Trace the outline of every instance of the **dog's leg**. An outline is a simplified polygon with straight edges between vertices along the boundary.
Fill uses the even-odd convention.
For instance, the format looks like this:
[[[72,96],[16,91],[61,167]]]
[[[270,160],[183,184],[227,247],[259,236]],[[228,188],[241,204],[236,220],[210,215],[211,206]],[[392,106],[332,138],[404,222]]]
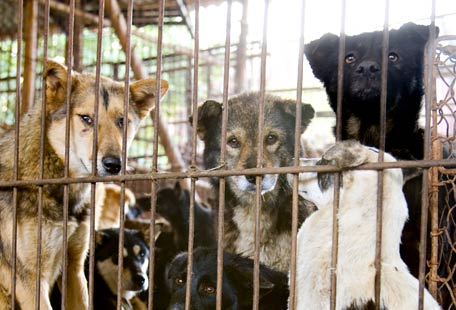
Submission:
[[[70,238],[68,242],[68,275],[67,290],[66,309],[82,309],[86,310],[88,307],[88,293],[87,282],[84,273],[84,263],[88,249],[89,243],[89,224],[87,220],[82,222]]]
[[[35,274],[31,275],[28,275],[27,278],[28,279],[27,283],[18,279],[16,286],[16,299],[20,306],[20,309],[25,310],[31,310],[36,309],[35,300],[35,280],[36,275]],[[49,298],[49,285],[45,281],[41,281],[40,288],[40,309],[47,310],[52,310]],[[3,307],[0,309],[9,309]]]

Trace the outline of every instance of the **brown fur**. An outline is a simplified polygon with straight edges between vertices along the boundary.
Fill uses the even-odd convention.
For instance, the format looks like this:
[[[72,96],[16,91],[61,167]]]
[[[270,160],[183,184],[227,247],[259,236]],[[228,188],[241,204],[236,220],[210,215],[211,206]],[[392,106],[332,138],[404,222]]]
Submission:
[[[97,220],[96,226],[98,230],[110,228],[119,228],[120,223],[121,193],[121,187],[116,184],[97,184],[97,198],[99,215],[96,216]],[[125,187],[124,208],[124,214],[128,214],[129,207],[135,205],[136,200],[133,192],[129,189]]]
[[[288,272],[291,255],[291,223],[293,194],[287,175],[264,174],[261,180],[262,201],[260,221],[260,262],[277,270]],[[256,182],[255,176],[226,176],[225,201],[225,213],[224,242],[225,250],[253,258],[255,251],[255,230]],[[227,139],[226,154],[224,166],[227,170],[253,168],[257,166],[259,93],[248,93],[231,98],[228,103]],[[263,167],[280,167],[291,166],[293,162],[296,116],[296,102],[271,95],[265,95],[263,159]],[[222,111],[222,104],[209,100],[198,108],[198,135],[205,143],[203,158],[206,170],[220,166]],[[314,115],[314,109],[308,104],[303,104],[301,111],[301,132],[306,129]],[[313,205],[298,197],[299,224],[313,211]],[[212,182],[216,189],[214,193],[219,193],[219,179],[213,177]]]
[[[88,309],[87,285],[83,268],[88,246],[89,229],[88,212],[90,193],[90,184],[70,184],[68,188],[68,228],[67,309]],[[37,246],[37,211],[39,199],[37,186],[17,186],[17,233],[16,300],[22,310],[35,309]],[[83,120],[88,118],[94,119],[95,103],[95,76],[72,72],[71,95],[69,102],[70,128],[68,173],[70,177],[83,177],[91,175],[92,165],[93,126]],[[45,68],[46,87],[44,157],[43,174],[45,179],[64,178],[65,141],[67,70],[64,66],[52,61],[47,61]],[[48,293],[61,274],[63,246],[64,185],[44,185],[42,191],[43,195],[42,239],[40,289],[40,309],[51,309]],[[101,78],[98,132],[98,152],[97,171],[99,175],[108,175],[118,173],[117,169],[110,171],[102,160],[107,157],[121,156],[123,130],[119,124],[119,119],[123,117],[123,100],[125,91],[123,84],[105,78]],[[39,178],[40,167],[39,163],[42,104],[37,104],[20,122],[19,137],[18,180],[34,180]],[[11,270],[12,258],[13,192],[12,188],[0,187],[0,309],[9,309],[11,297]],[[130,84],[130,97],[127,147],[132,140],[141,120],[149,113],[154,104],[155,79],[147,79]],[[13,180],[15,131],[9,131],[0,140],[0,180]],[[166,81],[161,81],[161,96],[166,93],[168,86]]]

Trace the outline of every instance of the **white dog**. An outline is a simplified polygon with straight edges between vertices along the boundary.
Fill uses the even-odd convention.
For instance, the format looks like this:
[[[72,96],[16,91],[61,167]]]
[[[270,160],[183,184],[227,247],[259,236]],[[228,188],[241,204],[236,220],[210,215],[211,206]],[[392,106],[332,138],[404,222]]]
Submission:
[[[339,238],[338,249],[336,309],[360,309],[368,304],[372,305],[375,301],[375,259],[377,192],[377,171],[367,170],[347,170],[342,172],[339,209]],[[334,174],[320,173],[305,173],[300,180],[300,192],[307,199],[315,203],[318,209],[302,225],[298,234],[298,244],[296,286],[296,310],[325,310],[330,308],[330,281],[334,180]],[[384,169],[383,212],[381,290],[381,307],[388,310],[418,310],[418,280],[410,274],[399,253],[399,248],[403,226],[408,216],[407,204],[402,191],[403,179],[401,169]],[[347,168],[378,161],[378,150],[366,147],[354,141],[338,142],[323,155],[320,164],[332,164],[340,168]],[[442,309],[426,289],[424,295],[424,309]],[[385,152],[384,161],[389,163],[396,160]]]

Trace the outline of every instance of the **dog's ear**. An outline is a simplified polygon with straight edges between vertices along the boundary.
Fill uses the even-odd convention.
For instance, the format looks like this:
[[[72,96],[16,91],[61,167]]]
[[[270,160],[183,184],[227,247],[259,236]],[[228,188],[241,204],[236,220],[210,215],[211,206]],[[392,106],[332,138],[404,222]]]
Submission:
[[[417,42],[424,47],[424,46],[427,42],[429,40],[430,32],[430,27],[432,26],[418,25],[410,22],[401,26],[398,31],[405,35],[405,39],[408,41],[413,42]],[[435,34],[437,38],[439,33],[439,28],[435,26]]]
[[[173,189],[176,196],[177,197],[181,198],[181,196],[183,193],[182,188],[179,181],[176,181],[176,182]]]
[[[320,38],[309,43],[305,45],[304,52],[308,60],[314,74],[317,78],[323,82],[328,81],[329,77],[333,76],[333,75],[337,76],[334,72],[335,69],[337,69],[338,51],[339,45],[339,37],[331,33],[327,33]]]
[[[67,67],[57,62],[51,60],[47,60],[45,64],[43,75],[45,79],[46,91],[46,113],[51,114],[59,108],[65,103],[66,93],[68,77],[68,72]],[[72,88],[77,82],[76,76],[80,74],[72,70]]]
[[[135,109],[141,119],[147,116],[147,115],[151,110],[154,106],[156,95],[156,78],[149,78],[141,80],[135,82],[130,85],[130,95],[133,102],[134,109]],[[160,85],[160,99],[167,93],[169,86],[167,80],[161,80]]]
[[[315,114],[315,112],[313,108],[310,104],[302,104],[301,113],[301,132],[304,132],[305,130],[308,126],[313,118]],[[292,100],[286,100],[284,101],[283,102],[284,112],[294,118],[296,117],[296,102]]]
[[[242,262],[238,260],[234,266],[226,266],[227,270],[237,283],[242,286],[241,292],[244,294],[245,298],[240,298],[243,300],[250,300],[253,292],[253,262],[246,263],[246,261]],[[272,291],[274,284],[265,277],[265,274],[260,271],[259,280],[259,295],[260,299]],[[245,258],[239,258],[243,260]]]
[[[201,140],[204,140],[206,133],[211,131],[211,128],[214,128],[217,124],[219,118],[220,118],[222,111],[222,104],[218,102],[211,100],[206,100],[202,105],[198,107],[198,111],[197,134]],[[189,121],[191,125],[193,122],[193,117],[189,116]]]

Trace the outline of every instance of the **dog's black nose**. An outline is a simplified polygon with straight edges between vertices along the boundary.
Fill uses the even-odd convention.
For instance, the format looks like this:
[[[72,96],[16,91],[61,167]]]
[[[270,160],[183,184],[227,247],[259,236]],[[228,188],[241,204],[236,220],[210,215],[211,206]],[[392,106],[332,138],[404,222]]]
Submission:
[[[358,74],[363,74],[376,73],[380,71],[380,66],[377,62],[371,61],[364,61],[360,63],[357,68],[356,71]]]
[[[108,173],[113,174],[117,174],[120,172],[121,166],[121,158],[117,156],[107,155],[109,156],[104,156],[102,159],[102,164],[104,168]]]
[[[143,286],[146,281],[146,279],[143,275],[138,273],[139,274],[134,275],[132,281],[133,279],[133,282],[141,286]]]

